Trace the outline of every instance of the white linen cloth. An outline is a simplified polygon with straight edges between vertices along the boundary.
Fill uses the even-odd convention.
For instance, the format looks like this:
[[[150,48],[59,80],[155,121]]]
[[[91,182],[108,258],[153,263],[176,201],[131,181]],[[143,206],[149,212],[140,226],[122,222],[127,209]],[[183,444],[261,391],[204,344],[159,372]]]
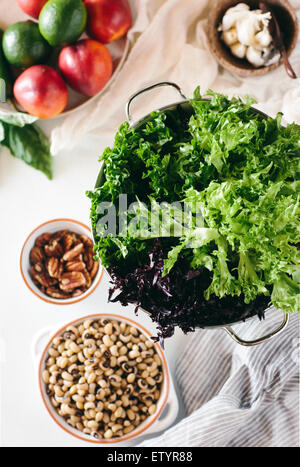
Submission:
[[[187,413],[187,417],[158,437],[143,442],[138,447],[299,447],[299,316],[292,315],[287,326],[280,334],[265,342],[254,347],[244,347],[236,343],[220,329],[212,330],[199,330],[194,334],[180,356],[176,365],[178,382]],[[271,309],[267,311],[265,321],[260,322],[258,318],[234,326],[234,331],[248,341],[257,338],[277,328],[281,319],[281,312]]]
[[[128,98],[134,93],[147,85],[166,80],[178,83],[187,97],[191,97],[195,88],[200,85],[204,94],[208,88],[231,95],[249,94],[259,102],[259,108],[272,116],[281,110],[287,122],[295,121],[300,124],[300,79],[292,80],[287,76],[283,66],[271,73],[264,76],[246,78],[242,78],[222,69],[218,65],[209,51],[205,31],[208,13],[213,4],[213,0],[132,0],[136,18],[135,22],[128,36],[130,44],[130,53],[122,68],[117,71],[112,83],[99,99],[72,113],[56,126],[51,135],[53,154],[80,146],[83,136],[90,135],[95,142],[105,134],[113,136],[121,123],[125,120],[124,106]],[[134,108],[134,116],[139,117],[163,105],[176,101],[177,95],[165,90],[156,91],[139,99]],[[299,43],[291,57],[291,61],[296,73],[300,77],[300,48]],[[290,0],[295,8],[300,19],[300,0]]]

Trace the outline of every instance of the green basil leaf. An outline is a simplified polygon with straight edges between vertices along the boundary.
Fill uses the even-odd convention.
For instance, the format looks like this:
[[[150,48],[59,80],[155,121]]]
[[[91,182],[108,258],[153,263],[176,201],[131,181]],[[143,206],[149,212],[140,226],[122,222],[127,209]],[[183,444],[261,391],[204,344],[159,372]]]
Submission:
[[[50,150],[50,144],[48,139],[38,126],[32,124],[21,127],[2,123],[4,128],[5,136],[1,143],[3,145],[9,148],[13,156],[24,161],[28,165],[42,172],[51,180],[53,176],[52,167],[52,158]]]
[[[0,110],[0,121],[9,124],[21,127],[24,127],[25,125],[33,123],[37,121],[37,117],[24,113],[20,112],[15,112]]]

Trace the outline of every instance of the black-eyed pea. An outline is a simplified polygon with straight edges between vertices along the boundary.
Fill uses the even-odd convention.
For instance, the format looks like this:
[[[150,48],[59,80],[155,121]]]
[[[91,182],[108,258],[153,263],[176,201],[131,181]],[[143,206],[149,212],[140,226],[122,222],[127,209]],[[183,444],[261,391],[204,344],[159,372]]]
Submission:
[[[123,429],[123,426],[119,424],[115,424],[113,425],[112,425],[111,429],[114,434],[115,434],[119,431]]]
[[[54,363],[55,365],[55,359],[53,357],[49,357],[46,362],[46,364],[47,368],[51,367]]]
[[[78,423],[76,423],[76,429],[79,431],[83,431],[84,429],[84,427],[82,423],[80,422]]]
[[[103,412],[103,423],[108,424],[110,421],[110,417],[108,413],[107,412]]]
[[[74,394],[72,397],[73,401],[78,402],[84,403],[85,402],[85,398],[84,397],[77,394]]]
[[[93,409],[88,409],[90,410],[85,410],[85,412],[84,412],[86,417],[88,420],[92,420],[95,419],[96,413],[97,412]]]
[[[91,432],[91,429],[87,428],[84,428],[83,431],[84,434],[89,434],[90,436]]]
[[[132,359],[136,359],[139,355],[139,351],[138,349],[135,349],[131,350],[128,354],[129,358]]]
[[[61,410],[62,410],[64,414],[69,415],[75,415],[76,413],[76,409],[75,409],[67,404],[62,404],[61,406]]]
[[[154,370],[149,373],[149,375],[150,377],[155,379],[155,380],[157,384],[156,376],[159,376],[159,370],[157,369]]]
[[[62,390],[61,386],[57,384],[54,386],[54,390],[55,394],[59,397],[63,397],[64,396],[64,392]]]
[[[104,345],[108,348],[112,347],[114,344],[115,343],[111,340],[110,335],[109,337],[106,333],[106,335],[104,335],[102,340]]]
[[[110,336],[113,332],[113,324],[111,322],[107,323],[104,327],[104,333]]]
[[[113,432],[110,428],[109,430],[105,431],[104,436],[105,439],[111,439],[113,436]]]
[[[74,342],[71,342],[69,346],[69,350],[74,353],[79,354],[81,352],[81,348],[73,341]]]
[[[94,420],[89,420],[87,424],[87,427],[91,429],[92,431],[96,431],[98,427],[98,423]]]
[[[63,352],[64,352],[65,348],[65,343],[61,344],[60,344],[57,349],[60,354]]]
[[[93,402],[86,402],[84,405],[84,410],[95,409],[95,403]]]
[[[87,379],[87,382],[89,385],[95,382],[97,377],[95,373],[91,373],[91,375],[90,373]]]
[[[120,347],[119,351],[119,355],[122,356],[126,355],[128,351],[128,350],[127,346],[122,345],[122,347]]]
[[[121,383],[121,377],[118,375],[112,374],[114,375],[109,376],[109,382],[112,386],[117,388],[120,387]]]
[[[131,335],[130,334],[126,335],[124,334],[120,334],[119,339],[125,344],[126,344],[130,343],[131,339]]]
[[[128,434],[134,430],[134,426],[132,425],[128,425],[130,426],[126,426],[123,430],[124,435],[127,434]]]
[[[56,408],[59,407],[59,403],[55,400],[55,397],[52,397],[50,400],[52,405]]]
[[[50,374],[48,370],[44,370],[42,374],[42,378],[45,384],[49,384],[50,382]]]
[[[69,374],[74,375],[72,374],[76,375],[79,372],[77,364],[75,362],[73,363],[69,366],[67,370]]]
[[[123,407],[127,407],[131,404],[130,403],[128,396],[124,395],[122,395],[121,398],[122,403]]]
[[[139,378],[137,383],[140,388],[142,389],[146,389],[148,386],[148,385],[147,381],[141,378]]]
[[[49,355],[54,358],[60,357],[59,356],[59,352],[52,347],[48,350]]]
[[[74,421],[70,418],[67,419],[67,424],[74,428],[76,427],[76,423],[74,422],[72,422]]]
[[[98,423],[102,421],[103,417],[103,413],[101,412],[97,412],[95,417],[95,421]]]
[[[154,361],[159,365],[157,366],[161,366],[162,364],[161,360],[158,354],[156,352],[155,355],[153,357]]]
[[[114,414],[117,420],[117,418],[123,418],[127,415],[126,414],[123,408],[122,407],[118,407],[114,413]]]
[[[153,404],[149,407],[148,411],[150,415],[152,415],[156,412],[157,406],[154,404]]]
[[[154,378],[151,378],[150,376],[146,378],[147,383],[151,386],[155,386],[156,384],[156,380],[155,382]]]
[[[102,387],[101,389],[97,391],[96,398],[98,400],[103,400],[105,397],[105,391]]]
[[[127,416],[129,419],[129,420],[133,421],[134,420],[136,416],[135,412],[131,409],[128,409],[126,412]]]
[[[118,357],[119,355],[119,349],[117,345],[112,345],[110,349],[111,355],[114,357]]]
[[[73,383],[73,377],[69,372],[65,371],[62,374],[62,378],[65,380]]]
[[[94,402],[96,401],[96,397],[95,397],[94,393],[89,393],[86,397],[86,401],[89,402]]]
[[[134,373],[130,373],[127,377],[127,382],[130,384],[134,383],[135,379],[136,379],[136,375]]]
[[[115,411],[117,407],[116,404],[112,403],[108,403],[106,408],[111,411],[113,412]]]
[[[92,319],[88,319],[83,322],[83,326],[85,330],[89,329],[92,325],[93,321]]]
[[[147,365],[144,363],[138,363],[137,368],[140,370],[145,370],[147,369]]]
[[[117,366],[117,361],[116,357],[112,356],[110,359],[110,365],[113,369],[114,368]]]

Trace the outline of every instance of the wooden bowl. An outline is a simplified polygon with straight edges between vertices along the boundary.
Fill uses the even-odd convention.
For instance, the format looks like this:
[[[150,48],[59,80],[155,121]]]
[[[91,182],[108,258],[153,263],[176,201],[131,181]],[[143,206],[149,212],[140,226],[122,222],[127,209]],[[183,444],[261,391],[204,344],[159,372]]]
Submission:
[[[218,30],[225,12],[231,7],[233,7],[239,3],[245,3],[249,5],[251,9],[259,9],[259,0],[217,0],[212,6],[209,14],[207,27],[208,41],[211,52],[219,63],[226,69],[234,73],[244,77],[251,76],[263,75],[279,67],[283,62],[282,57],[277,63],[267,66],[256,68],[245,59],[240,59],[232,55],[230,49],[221,39],[221,34]],[[298,35],[298,23],[296,14],[294,9],[287,0],[267,0],[267,4],[272,8],[280,27],[288,57],[296,46]]]

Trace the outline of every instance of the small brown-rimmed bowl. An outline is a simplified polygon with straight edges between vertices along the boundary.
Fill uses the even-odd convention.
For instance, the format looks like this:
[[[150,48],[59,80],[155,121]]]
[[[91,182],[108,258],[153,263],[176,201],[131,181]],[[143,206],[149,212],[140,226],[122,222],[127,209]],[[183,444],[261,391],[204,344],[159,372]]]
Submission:
[[[228,47],[221,39],[221,34],[218,30],[225,12],[230,8],[235,6],[240,3],[245,3],[249,5],[251,9],[259,9],[259,0],[218,0],[212,3],[208,19],[207,28],[208,43],[211,52],[221,66],[234,73],[245,77],[263,75],[268,73],[274,70],[283,64],[282,56],[275,64],[256,68],[245,59],[240,59],[234,56]],[[296,45],[298,37],[298,20],[294,9],[288,0],[267,0],[267,4],[271,7],[279,24],[287,54],[289,57]]]
[[[55,219],[46,222],[34,229],[26,239],[21,251],[20,260],[20,268],[21,274],[26,285],[33,294],[45,302],[57,305],[68,305],[76,303],[86,298],[93,293],[101,281],[103,274],[103,268],[100,266],[91,286],[86,292],[79,296],[66,299],[58,299],[52,298],[44,293],[34,283],[30,274],[30,252],[34,245],[37,238],[41,235],[47,233],[55,233],[64,230],[68,230],[77,234],[85,235],[92,239],[91,231],[86,225],[78,221],[70,219],[66,219]]]
[[[99,314],[82,317],[67,324],[62,325],[58,331],[51,328],[41,330],[34,338],[32,348],[32,353],[33,359],[37,366],[38,380],[39,389],[43,403],[46,409],[48,414],[57,425],[67,433],[80,440],[99,445],[117,445],[126,446],[135,445],[139,437],[163,431],[173,424],[178,414],[179,406],[178,400],[166,358],[162,349],[158,343],[154,343],[155,350],[158,354],[162,362],[163,374],[164,376],[161,390],[161,394],[157,404],[157,408],[156,412],[148,417],[133,431],[128,434],[118,438],[97,440],[69,425],[56,411],[51,402],[49,397],[46,393],[46,385],[44,384],[42,376],[49,349],[55,339],[65,333],[66,329],[70,326],[79,325],[88,319],[97,320],[104,319],[124,322],[134,327],[150,341],[152,334],[141,325],[127,317],[106,313],[108,314]]]

